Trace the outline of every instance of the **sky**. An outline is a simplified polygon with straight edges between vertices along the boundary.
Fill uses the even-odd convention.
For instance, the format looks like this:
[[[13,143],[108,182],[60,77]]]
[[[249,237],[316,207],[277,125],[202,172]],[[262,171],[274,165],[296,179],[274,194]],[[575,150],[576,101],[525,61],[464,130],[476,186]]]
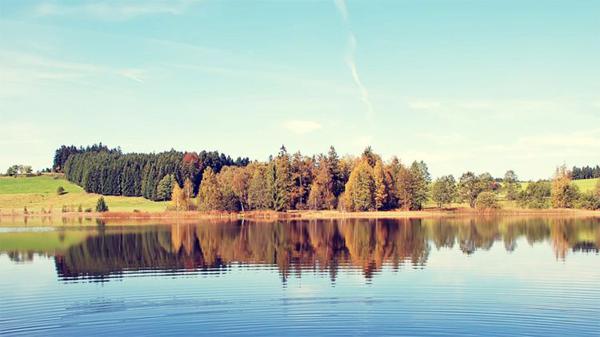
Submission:
[[[548,178],[557,165],[600,165],[600,1],[587,1],[365,0],[213,1],[209,0],[137,1],[0,1],[0,171],[12,164],[31,164],[36,170],[51,166],[54,149],[63,144],[86,145],[99,142],[131,152],[217,150],[232,155],[265,160],[284,144],[290,152],[322,153],[334,144],[339,154],[358,154],[369,144],[386,159],[397,156],[405,163],[424,159],[434,177],[446,174],[458,175],[468,170],[501,176],[511,168],[523,179]]]

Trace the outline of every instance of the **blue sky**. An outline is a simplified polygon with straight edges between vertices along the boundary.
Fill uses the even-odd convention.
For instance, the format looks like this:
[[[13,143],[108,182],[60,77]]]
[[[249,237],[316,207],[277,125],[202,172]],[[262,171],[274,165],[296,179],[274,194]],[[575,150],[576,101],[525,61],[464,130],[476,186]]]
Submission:
[[[291,152],[324,153],[332,143],[340,154],[358,154],[367,143],[387,158],[397,154],[403,161],[426,160],[434,176],[471,170],[499,175],[512,168],[524,179],[549,177],[556,165],[599,164],[600,154],[600,1],[311,1],[1,1],[0,6],[0,170],[14,163],[32,164],[36,169],[50,166],[53,149],[62,144],[89,144],[100,141],[128,152],[216,149],[235,156],[245,155],[262,160],[275,153],[283,142]]]

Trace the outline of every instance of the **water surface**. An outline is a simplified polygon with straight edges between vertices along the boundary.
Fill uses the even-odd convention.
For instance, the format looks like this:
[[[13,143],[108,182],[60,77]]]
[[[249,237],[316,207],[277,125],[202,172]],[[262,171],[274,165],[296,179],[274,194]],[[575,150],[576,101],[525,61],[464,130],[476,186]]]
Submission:
[[[337,220],[259,223],[247,222],[205,222],[194,224],[113,227],[104,225],[64,227],[10,224],[0,230],[0,334],[32,336],[230,335],[283,336],[325,335],[336,336],[361,335],[469,336],[600,336],[600,219],[557,219],[476,218],[470,219]]]

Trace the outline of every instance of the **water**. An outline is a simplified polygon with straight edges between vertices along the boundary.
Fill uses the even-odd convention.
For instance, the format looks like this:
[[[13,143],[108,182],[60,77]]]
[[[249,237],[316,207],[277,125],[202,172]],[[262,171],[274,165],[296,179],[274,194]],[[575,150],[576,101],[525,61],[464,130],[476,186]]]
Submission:
[[[483,218],[475,219],[298,221],[265,223],[239,222],[206,222],[194,224],[140,226],[76,225],[58,227],[41,224],[21,225],[3,222],[0,234],[0,334],[31,336],[249,335],[264,336],[369,336],[392,335],[417,336],[600,336],[600,219],[561,219]]]

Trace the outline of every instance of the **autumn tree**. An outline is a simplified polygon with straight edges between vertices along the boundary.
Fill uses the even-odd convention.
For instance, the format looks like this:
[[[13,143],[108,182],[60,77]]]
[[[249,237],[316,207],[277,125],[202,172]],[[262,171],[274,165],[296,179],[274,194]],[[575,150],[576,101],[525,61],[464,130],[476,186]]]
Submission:
[[[504,174],[503,184],[503,188],[505,192],[506,198],[508,200],[515,200],[518,198],[521,187],[517,176],[513,170],[509,170]]]
[[[201,211],[222,210],[225,208],[223,204],[223,195],[221,191],[217,177],[212,168],[209,167],[204,170],[203,175],[198,194],[198,207]]]
[[[317,167],[315,169],[315,176],[312,184],[310,187],[310,191],[308,199],[308,205],[310,209],[318,210],[321,209],[334,209],[335,207],[334,182],[330,167],[329,168],[330,163],[328,159],[323,156],[320,156],[317,163]]]
[[[443,176],[435,180],[434,184],[433,182],[431,193],[432,199],[441,209],[445,205],[449,204],[455,199],[457,191],[456,183],[455,178],[451,175],[446,175],[448,176]]]
[[[345,196],[344,205],[348,210],[357,211],[364,211],[373,210],[375,207],[374,199],[375,187],[375,183],[373,173],[373,169],[370,165],[368,159],[363,158],[353,170],[345,187]]]
[[[552,207],[557,208],[571,208],[578,197],[579,192],[577,187],[571,183],[571,172],[567,170],[566,166],[564,165],[557,168],[552,182],[551,197],[551,201]]]
[[[386,184],[386,179],[383,164],[379,159],[375,164],[373,169],[374,189],[374,204],[376,210],[382,210],[386,204],[388,193],[388,187]]]
[[[307,206],[309,195],[313,181],[313,159],[311,158],[302,156],[299,151],[292,156],[291,163],[291,175],[292,185],[290,193],[290,205],[292,209],[303,209]]]

